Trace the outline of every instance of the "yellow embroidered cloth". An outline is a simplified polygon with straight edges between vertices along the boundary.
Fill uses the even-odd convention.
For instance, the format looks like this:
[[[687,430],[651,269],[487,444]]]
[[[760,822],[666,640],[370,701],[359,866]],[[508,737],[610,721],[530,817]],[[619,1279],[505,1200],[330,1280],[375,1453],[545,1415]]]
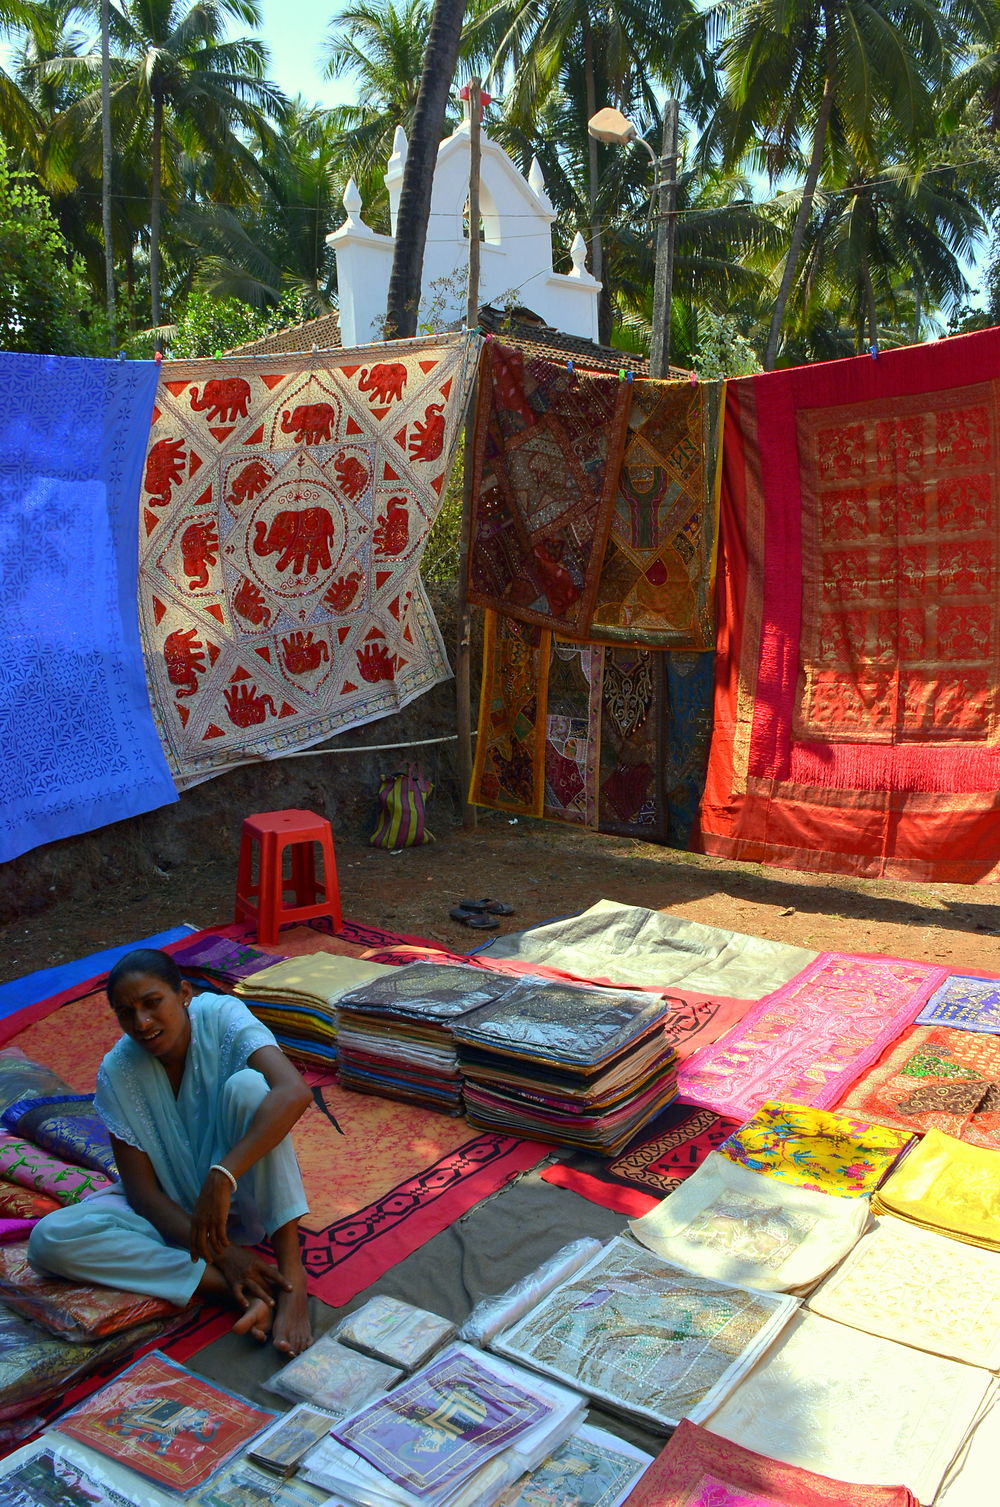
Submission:
[[[873,1212],[893,1214],[916,1225],[986,1249],[1000,1251],[1000,1152],[965,1143],[932,1129],[898,1167],[872,1201]]]
[[[339,995],[381,974],[393,971],[390,967],[350,957],[325,953],[317,953],[288,959],[263,970],[235,986],[235,993],[248,1000],[293,1004],[330,1005]]]
[[[753,1116],[720,1146],[719,1154],[746,1168],[812,1190],[844,1197],[873,1194],[904,1150],[916,1137],[911,1133],[791,1102],[770,1101],[763,1103]]]

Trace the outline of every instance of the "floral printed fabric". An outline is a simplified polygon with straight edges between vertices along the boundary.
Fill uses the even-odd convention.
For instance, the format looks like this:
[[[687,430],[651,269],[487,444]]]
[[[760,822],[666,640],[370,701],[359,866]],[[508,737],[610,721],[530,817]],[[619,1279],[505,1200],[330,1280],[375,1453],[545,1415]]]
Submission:
[[[917,1139],[914,1134],[797,1104],[768,1101],[720,1146],[719,1154],[747,1168],[812,1190],[845,1197],[873,1194],[905,1149]]]
[[[103,1173],[77,1166],[72,1166],[50,1155],[30,1142],[13,1136],[0,1136],[0,1178],[43,1193],[63,1204],[75,1203],[87,1194],[110,1186],[110,1181]]]

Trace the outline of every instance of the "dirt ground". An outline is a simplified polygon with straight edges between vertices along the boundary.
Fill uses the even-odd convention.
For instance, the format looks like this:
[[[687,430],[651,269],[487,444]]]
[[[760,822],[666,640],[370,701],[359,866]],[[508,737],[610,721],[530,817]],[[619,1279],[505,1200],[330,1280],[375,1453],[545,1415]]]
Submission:
[[[957,970],[1000,972],[1000,911],[990,887],[930,885],[805,874],[690,855],[622,838],[577,832],[558,825],[481,813],[476,830],[438,828],[435,844],[392,854],[338,839],[337,856],[343,911],[354,920],[423,936],[465,951],[488,933],[473,932],[449,919],[448,909],[461,898],[489,896],[510,902],[517,912],[499,928],[511,932],[548,918],[573,913],[603,898],[669,911],[698,921],[822,950],[877,952],[944,964]],[[92,899],[62,901],[43,912],[0,929],[0,982],[187,922],[203,927],[231,919],[234,870],[228,858],[181,865],[151,880],[142,891],[108,887]]]

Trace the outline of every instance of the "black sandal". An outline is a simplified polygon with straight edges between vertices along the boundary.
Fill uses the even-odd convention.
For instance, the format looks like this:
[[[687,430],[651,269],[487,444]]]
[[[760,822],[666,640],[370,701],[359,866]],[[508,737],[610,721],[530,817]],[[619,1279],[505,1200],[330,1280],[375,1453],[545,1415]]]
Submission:
[[[514,914],[514,908],[506,903],[488,898],[476,900],[463,899],[459,903],[460,908],[470,912],[487,914],[495,916],[509,916]]]
[[[474,929],[495,929],[500,925],[497,920],[479,910],[470,910],[462,906],[456,906],[450,910],[449,914],[451,918],[460,923]]]

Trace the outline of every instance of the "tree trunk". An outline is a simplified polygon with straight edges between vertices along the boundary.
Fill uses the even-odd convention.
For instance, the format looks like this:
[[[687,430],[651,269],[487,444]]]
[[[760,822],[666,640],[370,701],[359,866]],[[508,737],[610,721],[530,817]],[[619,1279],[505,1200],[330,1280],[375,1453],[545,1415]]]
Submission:
[[[599,142],[588,133],[588,194],[589,234],[592,276],[604,284],[603,240],[598,207],[600,181]],[[593,48],[593,37],[588,17],[584,22],[585,100],[588,121],[597,111],[596,85]],[[605,344],[610,344],[613,315],[610,287],[603,287],[599,305],[599,340]]]
[[[401,187],[393,259],[388,291],[385,334],[387,338],[409,338],[416,333],[423,264],[435,164],[459,47],[465,0],[435,0]]]
[[[151,321],[154,328],[158,328],[161,322],[159,287],[159,252],[161,208],[162,144],[163,110],[162,101],[154,96],[153,105],[152,138],[151,147],[152,167],[150,218],[150,283]],[[157,336],[156,348],[160,350],[160,340]]]
[[[870,271],[866,261],[863,267],[863,275],[867,322],[868,346],[877,349],[878,330],[876,302]]]
[[[764,363],[764,370],[772,370],[775,362],[782,324],[803,244],[821,169],[828,128],[834,101],[834,65],[832,41],[832,19],[827,8],[825,21],[827,62],[823,96],[815,127],[811,157],[803,189],[803,196],[794,226],[770,325]]]
[[[104,245],[106,297],[109,349],[113,352],[117,344],[111,194],[112,152],[110,104],[110,67],[109,0],[101,0],[101,105],[102,127],[102,230]]]

